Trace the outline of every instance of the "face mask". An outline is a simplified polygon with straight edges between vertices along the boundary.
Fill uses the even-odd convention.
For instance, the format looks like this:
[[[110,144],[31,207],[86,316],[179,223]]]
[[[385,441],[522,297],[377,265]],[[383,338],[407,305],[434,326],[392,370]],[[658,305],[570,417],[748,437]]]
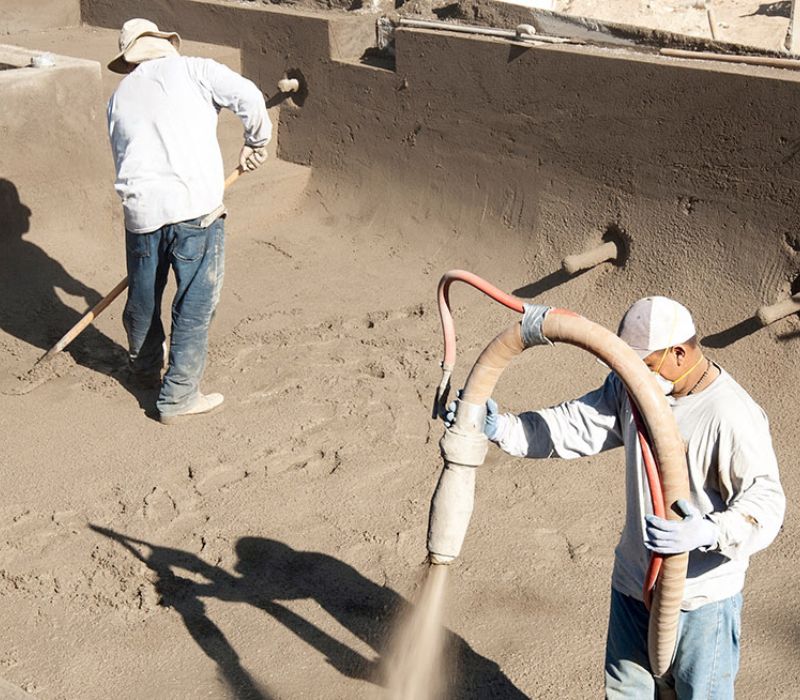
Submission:
[[[679,382],[690,374],[705,358],[701,355],[700,359],[690,368],[675,380],[669,380],[660,375],[660,369],[670,349],[668,347],[664,352],[659,363],[655,370],[651,370],[655,379],[665,396],[669,396],[673,393],[676,383]]]
[[[652,372],[653,375],[657,383],[666,397],[672,394],[674,390],[674,382],[671,381],[663,377],[657,372]]]

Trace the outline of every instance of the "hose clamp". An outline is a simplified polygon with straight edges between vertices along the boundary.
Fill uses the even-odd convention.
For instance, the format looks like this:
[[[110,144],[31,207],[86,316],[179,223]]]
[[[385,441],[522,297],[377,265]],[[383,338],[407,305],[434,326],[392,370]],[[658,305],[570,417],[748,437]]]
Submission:
[[[524,346],[527,348],[537,345],[552,345],[553,343],[544,336],[542,325],[547,314],[553,307],[533,304],[524,304],[524,314],[521,323],[521,336]]]

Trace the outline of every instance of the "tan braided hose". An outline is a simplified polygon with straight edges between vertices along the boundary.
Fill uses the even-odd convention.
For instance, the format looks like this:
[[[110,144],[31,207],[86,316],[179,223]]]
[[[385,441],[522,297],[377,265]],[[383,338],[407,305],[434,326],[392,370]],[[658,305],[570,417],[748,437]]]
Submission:
[[[683,443],[669,405],[647,367],[630,347],[610,331],[587,319],[566,310],[526,306],[524,322],[515,324],[498,335],[483,351],[470,372],[459,403],[454,425],[446,430],[441,442],[444,466],[431,503],[428,537],[428,549],[432,564],[447,564],[460,554],[474,502],[475,468],[483,463],[489,444],[483,432],[486,402],[491,396],[502,373],[516,356],[535,344],[567,343],[587,350],[607,364],[624,383],[644,422],[660,474],[666,517],[672,520],[681,520],[680,516],[671,506],[681,498],[689,499],[688,472]],[[689,555],[684,553],[664,557],[651,605],[648,647],[651,670],[655,677],[663,677],[669,670],[674,654]]]

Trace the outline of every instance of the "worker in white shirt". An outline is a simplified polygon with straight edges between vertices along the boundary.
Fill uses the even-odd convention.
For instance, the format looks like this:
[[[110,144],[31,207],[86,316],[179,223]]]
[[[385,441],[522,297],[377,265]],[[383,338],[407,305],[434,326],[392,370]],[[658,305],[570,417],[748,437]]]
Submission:
[[[266,145],[271,137],[271,126],[263,95],[255,84],[213,60],[179,56],[180,38],[175,32],[161,32],[153,22],[137,18],[125,22],[119,36],[119,54],[107,65],[111,71],[126,74],[108,103],[108,127],[116,169],[116,190],[123,203],[126,232],[126,255],[130,289],[122,320],[128,334],[130,367],[135,377],[145,384],[161,386],[157,402],[160,422],[168,424],[216,409],[224,401],[220,393],[201,394],[200,385],[206,360],[209,325],[221,291],[224,267],[224,177],[222,157],[216,135],[218,112],[223,106],[233,111],[244,124],[244,139],[239,166],[244,170],[255,170],[266,158]],[[172,326],[167,369],[162,380],[165,335],[160,316],[161,301],[170,268],[174,270],[177,288],[172,307]]]
[[[577,399],[553,407],[518,415],[498,413],[496,402],[488,401],[485,435],[507,453],[519,457],[572,459],[623,446],[626,464],[626,522],[615,552],[605,666],[606,696],[609,700],[655,698],[656,682],[650,670],[647,648],[648,612],[643,602],[643,588],[651,550],[665,555],[689,551],[689,564],[670,683],[679,698],[734,698],[734,682],[739,663],[739,636],[742,593],[749,556],[772,543],[781,526],[786,506],[766,414],[731,376],[705,356],[696,339],[696,330],[688,309],[666,297],[648,297],[633,304],[623,317],[618,333],[644,361],[665,393],[686,446],[691,500],[678,502],[685,518],[678,522],[655,517],[627,391],[618,376],[611,372],[601,387]]]

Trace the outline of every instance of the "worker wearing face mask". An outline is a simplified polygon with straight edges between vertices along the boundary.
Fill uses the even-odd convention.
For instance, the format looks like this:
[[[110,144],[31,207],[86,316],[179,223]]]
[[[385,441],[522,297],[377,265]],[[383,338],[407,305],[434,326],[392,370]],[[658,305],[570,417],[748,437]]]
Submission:
[[[626,521],[615,553],[605,667],[606,698],[653,699],[656,689],[647,654],[648,612],[643,602],[643,585],[651,551],[663,554],[690,552],[676,652],[669,680],[679,698],[733,698],[733,686],[739,663],[739,635],[743,585],[750,555],[769,545],[778,533],[786,507],[766,414],[728,373],[706,357],[697,342],[695,326],[688,310],[676,301],[663,297],[648,297],[633,304],[622,319],[618,333],[648,365],[667,396],[686,447],[691,499],[679,502],[685,519],[672,522],[655,517],[627,391],[618,376],[611,372],[601,387],[581,397],[551,408],[519,414],[499,414],[493,400],[487,404],[486,435],[510,455],[534,458],[576,458],[623,446],[626,460]]]

